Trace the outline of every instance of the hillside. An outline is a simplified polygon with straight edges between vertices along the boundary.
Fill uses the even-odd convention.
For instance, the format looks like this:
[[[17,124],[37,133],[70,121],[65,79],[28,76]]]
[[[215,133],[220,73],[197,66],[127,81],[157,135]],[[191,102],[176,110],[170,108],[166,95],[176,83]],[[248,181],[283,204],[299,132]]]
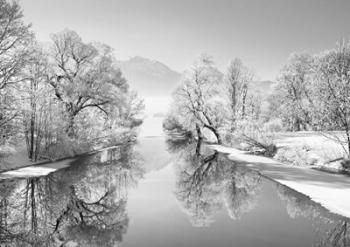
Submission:
[[[140,95],[144,97],[151,96],[161,96],[170,95],[176,87],[180,80],[181,74],[171,69],[163,63],[145,58],[137,56],[125,61],[117,61],[117,65],[119,66],[130,85],[132,89],[137,91]]]

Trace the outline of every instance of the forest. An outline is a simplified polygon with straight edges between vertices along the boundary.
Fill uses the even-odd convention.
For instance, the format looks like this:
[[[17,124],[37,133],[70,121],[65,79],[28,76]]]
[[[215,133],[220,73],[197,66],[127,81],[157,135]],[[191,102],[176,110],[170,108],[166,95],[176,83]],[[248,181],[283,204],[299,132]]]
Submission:
[[[247,66],[238,58],[231,60],[224,74],[217,68],[211,56],[205,54],[200,56],[186,72],[179,86],[174,93],[171,108],[163,124],[164,129],[173,138],[180,138],[184,136],[192,136],[199,140],[205,140],[239,148],[272,157],[277,154],[282,161],[286,161],[286,155],[293,156],[288,159],[295,163],[298,158],[307,159],[300,152],[307,152],[314,147],[294,147],[293,154],[279,153],[276,144],[276,135],[283,133],[291,133],[292,136],[301,131],[325,137],[336,145],[336,150],[332,150],[332,159],[338,160],[349,156],[350,148],[350,112],[349,108],[350,76],[350,43],[343,40],[338,42],[333,49],[323,51],[317,54],[297,53],[291,54],[286,63],[282,68],[273,87],[272,92],[257,93],[254,89],[258,83],[253,70]],[[330,146],[322,148],[330,150]],[[238,145],[244,143],[243,147]]]
[[[112,47],[96,42],[87,42],[82,39],[77,32],[67,29],[51,35],[51,43],[41,43],[37,40],[30,24],[24,22],[21,6],[15,1],[0,0],[0,137],[0,159],[14,153],[18,147],[25,143],[28,157],[32,162],[43,160],[51,160],[83,153],[94,149],[134,140],[136,135],[135,130],[142,122],[140,115],[144,107],[142,102],[135,92],[131,91],[128,83],[115,63],[115,59]]]
[[[30,24],[25,23],[21,7],[18,2],[1,0],[0,39],[0,159],[10,156],[24,146],[31,162],[43,160],[54,160],[79,154],[104,147],[135,140],[138,127],[143,123],[144,102],[131,88],[117,64],[113,49],[105,44],[83,40],[77,32],[68,29],[52,34],[50,42],[42,43],[37,40]],[[259,81],[254,71],[239,58],[232,58],[224,72],[218,68],[210,55],[203,54],[183,73],[182,78],[173,95],[173,102],[163,124],[166,134],[185,136],[235,147],[244,143],[243,148],[269,157],[277,156],[284,161],[286,154],[280,154],[276,142],[276,135],[283,133],[313,132],[326,137],[337,145],[336,150],[327,160],[333,160],[348,157],[350,152],[350,112],[348,108],[350,87],[350,42],[341,39],[333,48],[316,54],[298,53],[291,54],[284,64],[271,90],[259,93],[254,89]],[[304,146],[295,151],[292,160],[313,148]]]

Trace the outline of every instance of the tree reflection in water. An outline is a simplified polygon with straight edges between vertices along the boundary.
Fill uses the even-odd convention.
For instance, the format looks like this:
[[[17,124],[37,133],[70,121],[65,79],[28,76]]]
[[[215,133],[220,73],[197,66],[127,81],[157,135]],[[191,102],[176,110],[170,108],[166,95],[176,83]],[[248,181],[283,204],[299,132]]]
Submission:
[[[280,184],[276,184],[277,191],[280,198],[284,203],[288,214],[293,219],[300,217],[309,219],[312,223],[315,230],[318,235],[319,242],[312,246],[319,247],[345,247],[350,246],[350,233],[348,220],[340,216],[336,216],[332,214],[318,204],[310,200],[308,197],[288,188],[285,186]]]
[[[168,141],[168,148],[170,152],[176,153],[176,167],[177,171],[176,196],[185,211],[188,215],[193,226],[208,226],[213,222],[215,214],[225,207],[231,219],[239,219],[243,214],[248,212],[253,209],[256,203],[256,197],[259,190],[260,176],[257,172],[249,171],[242,167],[237,166],[222,155],[203,146],[198,142],[190,141],[176,142]]]
[[[24,179],[12,181],[5,181],[1,183],[0,210],[0,243],[9,246],[55,246],[73,244],[77,246],[115,246],[120,242],[128,227],[128,217],[126,211],[128,188],[136,185],[144,172],[140,164],[140,160],[133,150],[133,145],[116,148],[95,155],[85,157],[76,162],[66,169],[60,170],[45,177]]]
[[[227,210],[228,214],[231,219],[238,219],[244,214],[252,210],[257,203],[257,196],[262,186],[261,177],[258,173],[239,165],[229,160],[224,156],[194,141],[189,140],[185,141],[177,142],[168,141],[168,150],[176,155],[177,180],[176,178],[176,196],[186,214],[188,215],[193,226],[209,226],[214,221],[214,217],[217,212],[224,208]],[[318,241],[311,246],[317,247],[345,247],[350,246],[350,233],[348,219],[334,215],[307,197],[278,183],[272,183],[276,185],[277,194],[283,203],[290,218],[295,219],[299,217],[306,218],[312,225],[313,231],[317,236]]]

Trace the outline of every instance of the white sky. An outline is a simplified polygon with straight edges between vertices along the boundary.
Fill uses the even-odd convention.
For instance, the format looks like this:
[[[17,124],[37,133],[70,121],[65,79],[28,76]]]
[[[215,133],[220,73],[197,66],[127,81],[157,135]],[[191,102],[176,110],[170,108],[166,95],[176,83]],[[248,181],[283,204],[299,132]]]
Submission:
[[[87,41],[99,41],[114,47],[117,59],[127,59],[137,55],[157,60],[180,72],[190,65],[197,55],[204,52],[213,56],[220,69],[224,69],[230,59],[240,57],[248,66],[252,67],[262,80],[268,79],[274,80],[277,73],[291,52],[304,51],[314,53],[333,46],[338,39],[350,37],[350,0],[188,0],[34,0],[19,0],[23,8],[26,21],[31,22],[39,40],[44,41],[49,40],[49,34],[68,28],[75,30]]]

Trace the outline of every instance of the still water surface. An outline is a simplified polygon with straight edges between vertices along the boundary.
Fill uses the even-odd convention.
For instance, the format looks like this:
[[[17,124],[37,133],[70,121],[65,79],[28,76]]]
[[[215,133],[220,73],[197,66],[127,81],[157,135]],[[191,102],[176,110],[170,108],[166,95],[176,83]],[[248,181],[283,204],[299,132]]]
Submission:
[[[129,145],[106,151],[79,159],[68,167],[41,177],[7,179],[0,182],[0,246],[89,246],[157,247],[178,246],[189,247],[196,246],[207,247],[235,246],[239,247],[324,246],[349,246],[350,242],[347,219],[332,214],[302,195],[286,187],[264,178],[260,174],[228,160],[225,156],[192,142],[178,143],[166,143],[162,137],[142,138],[136,146]]]

